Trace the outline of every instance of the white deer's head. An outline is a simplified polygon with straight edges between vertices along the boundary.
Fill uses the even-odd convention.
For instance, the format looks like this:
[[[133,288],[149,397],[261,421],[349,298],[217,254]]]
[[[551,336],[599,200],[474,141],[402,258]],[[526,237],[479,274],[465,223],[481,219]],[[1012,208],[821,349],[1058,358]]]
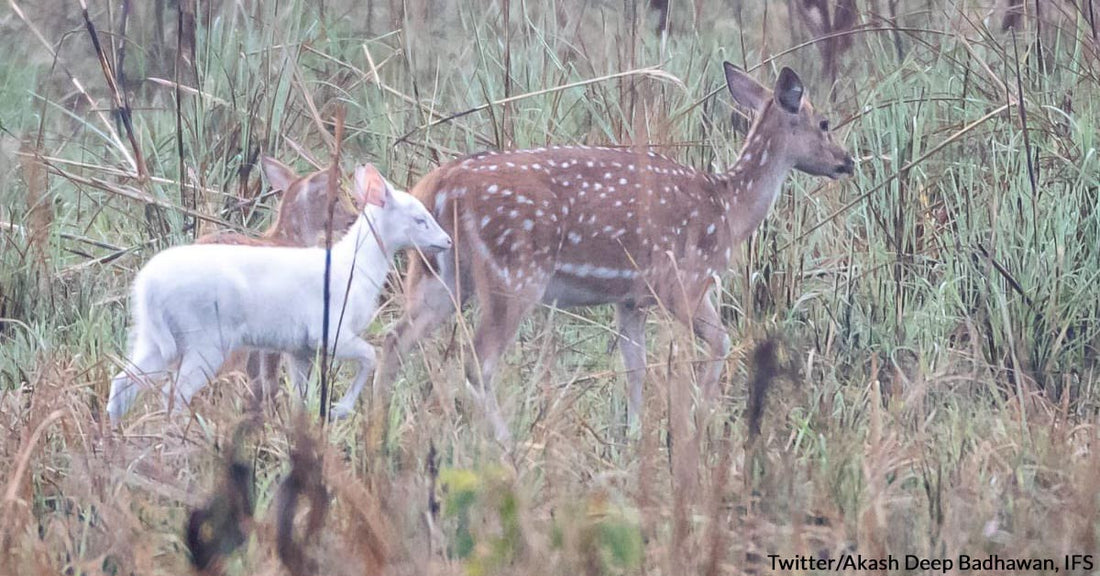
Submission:
[[[371,164],[363,164],[354,169],[353,194],[388,250],[395,251],[412,248],[428,251],[448,250],[452,245],[452,240],[420,201],[405,191],[397,190]]]

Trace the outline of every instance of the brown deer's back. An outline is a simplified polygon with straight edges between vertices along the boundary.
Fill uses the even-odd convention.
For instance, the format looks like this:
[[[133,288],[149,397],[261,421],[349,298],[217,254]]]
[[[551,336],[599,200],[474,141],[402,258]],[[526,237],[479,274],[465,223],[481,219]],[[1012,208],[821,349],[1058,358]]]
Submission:
[[[725,223],[728,206],[716,192],[717,179],[650,152],[604,148],[566,147],[558,148],[481,153],[443,165],[423,179],[413,190],[455,239],[461,266],[479,263],[507,286],[519,290],[557,278],[601,301],[617,301],[641,289],[650,277],[678,267],[700,276],[715,273],[728,261],[729,228]]]

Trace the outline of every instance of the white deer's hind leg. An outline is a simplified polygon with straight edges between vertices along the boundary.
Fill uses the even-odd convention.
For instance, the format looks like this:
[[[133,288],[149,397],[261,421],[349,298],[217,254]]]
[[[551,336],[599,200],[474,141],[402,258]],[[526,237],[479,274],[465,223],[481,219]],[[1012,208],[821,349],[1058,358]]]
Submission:
[[[636,429],[639,424],[643,409],[643,389],[646,372],[646,341],[645,328],[646,312],[632,305],[620,303],[616,307],[616,318],[619,330],[619,345],[625,368],[628,387],[627,425],[630,430]]]
[[[141,387],[146,385],[146,379],[152,377],[163,376],[168,367],[168,363],[154,346],[139,339],[135,343],[130,366],[126,367],[113,378],[108,400],[107,410],[113,426],[117,426],[123,416],[133,404]]]
[[[188,349],[182,356],[178,376],[174,382],[170,382],[163,388],[163,397],[166,410],[170,413],[177,405],[187,406],[195,394],[205,387],[218,371],[223,363],[226,355],[225,351],[215,346],[207,346]]]
[[[356,403],[367,381],[371,375],[376,363],[376,354],[374,348],[370,344],[358,337],[352,337],[339,342],[336,354],[336,358],[347,359],[355,359],[359,361],[359,368],[353,383],[344,396],[333,408],[332,412],[333,418],[344,418],[351,415],[355,410]]]

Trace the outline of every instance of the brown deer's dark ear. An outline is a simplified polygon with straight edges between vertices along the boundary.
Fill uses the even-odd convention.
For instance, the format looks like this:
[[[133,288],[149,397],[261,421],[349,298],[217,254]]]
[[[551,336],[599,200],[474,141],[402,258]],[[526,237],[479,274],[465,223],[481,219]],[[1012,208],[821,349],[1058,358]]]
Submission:
[[[724,70],[728,90],[735,101],[742,106],[757,111],[762,108],[770,96],[770,91],[755,80],[744,71],[729,62],[723,62]]]
[[[782,109],[789,113],[795,114],[800,111],[804,87],[801,80],[793,70],[785,66],[781,71],[776,83],[774,92],[776,101]]]
[[[299,178],[296,172],[288,166],[269,156],[263,156],[261,160],[261,167],[264,175],[271,189],[276,190],[288,190],[291,184]]]
[[[365,208],[367,204],[384,207],[389,195],[387,183],[378,170],[372,164],[363,164],[355,168],[352,194],[359,209]]]

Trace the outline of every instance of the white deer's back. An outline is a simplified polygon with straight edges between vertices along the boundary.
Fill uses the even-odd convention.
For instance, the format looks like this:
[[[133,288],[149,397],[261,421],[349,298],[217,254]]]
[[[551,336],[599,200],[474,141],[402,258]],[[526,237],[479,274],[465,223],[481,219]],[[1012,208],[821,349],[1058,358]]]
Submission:
[[[191,342],[208,342],[214,339],[227,350],[243,345],[261,348],[285,350],[314,348],[319,342],[323,300],[324,250],[312,248],[283,248],[217,245],[192,245],[168,249],[153,257],[139,274],[134,285],[134,298],[142,304],[135,308],[135,314],[160,315],[179,343],[185,347]],[[333,266],[331,286],[335,295],[338,286],[347,286],[347,272]],[[143,318],[135,318],[135,325],[143,326]]]

